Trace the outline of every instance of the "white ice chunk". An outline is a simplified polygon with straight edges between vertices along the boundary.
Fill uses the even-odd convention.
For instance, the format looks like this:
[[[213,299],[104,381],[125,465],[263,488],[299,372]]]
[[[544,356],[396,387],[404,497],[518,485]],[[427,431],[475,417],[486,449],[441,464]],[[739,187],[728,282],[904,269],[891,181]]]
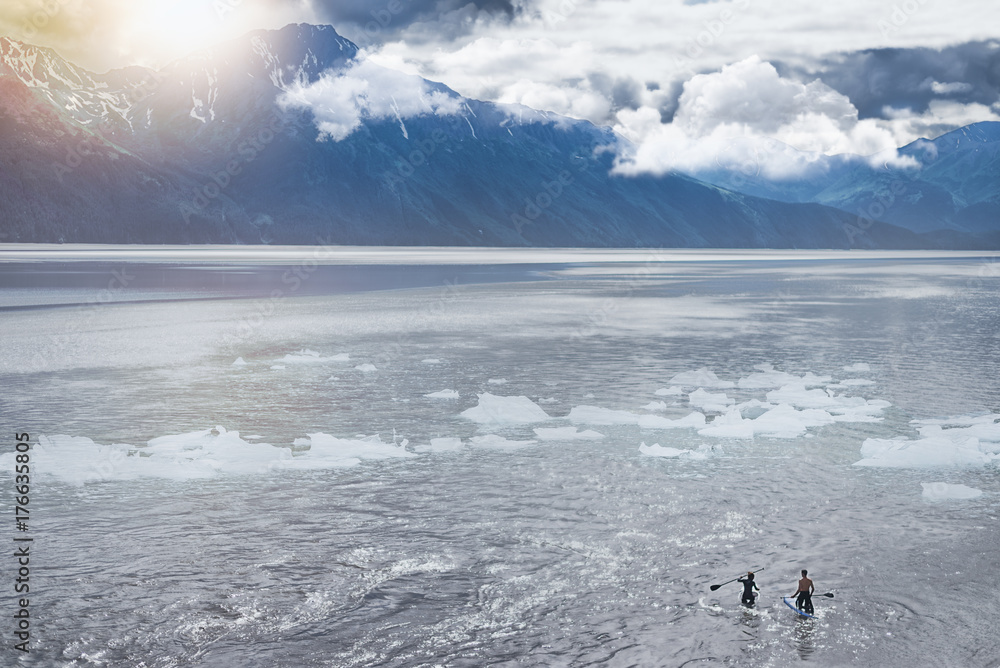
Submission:
[[[700,388],[689,394],[689,402],[692,407],[699,408],[706,411],[717,412],[722,412],[728,409],[728,407],[735,403],[735,400],[729,397],[724,393],[710,393]]]
[[[652,411],[662,411],[666,410],[667,406],[666,402],[660,401],[651,401],[642,407],[643,410]]]
[[[525,396],[498,396],[488,393],[478,394],[479,400],[477,405],[462,412],[461,416],[481,424],[524,424],[552,419],[541,408]]]
[[[518,449],[530,446],[536,444],[535,440],[520,441],[508,439],[502,436],[490,434],[489,435],[475,436],[469,440],[475,447],[482,447],[502,449]]]
[[[354,368],[364,373],[369,373],[377,371],[377,368],[372,364],[368,363],[364,363],[356,366]]]
[[[755,434],[775,438],[794,438],[803,434],[809,428],[833,423],[837,419],[826,411],[818,409],[797,410],[791,406],[782,404],[771,409],[751,421]]]
[[[238,357],[232,364],[232,366],[243,366],[247,365],[247,363],[242,357]]]
[[[270,366],[270,369],[275,370],[282,370],[286,368],[285,365],[276,364]]]
[[[323,356],[318,352],[307,349],[303,349],[296,353],[292,354],[286,354],[283,358],[277,361],[289,364],[305,364],[316,363],[339,362],[344,362],[349,360],[349,354],[343,353],[330,356]]]
[[[668,458],[677,458],[695,460],[706,460],[710,455],[710,450],[699,449],[698,451],[687,449],[679,449],[671,447],[660,446],[658,443],[648,446],[644,443],[640,443],[639,450],[643,455]]]
[[[678,373],[670,379],[671,385],[679,385],[685,387],[731,388],[736,385],[731,381],[720,380],[714,372],[704,367],[697,370]]]
[[[638,424],[640,415],[629,411],[609,409],[590,405],[581,405],[571,409],[568,418],[571,422],[577,423],[603,425],[628,424]]]
[[[445,389],[439,391],[426,394],[423,396],[430,398],[453,399],[459,398],[459,394],[457,391],[449,389]]]
[[[810,427],[820,426],[834,422],[836,418],[825,411],[816,409],[797,410],[786,403],[773,407],[753,419],[744,418],[739,409],[732,409],[717,417],[705,427],[698,431],[699,435],[726,438],[750,439],[759,436],[775,438],[794,438],[802,435]]]
[[[668,388],[661,388],[656,390],[655,393],[656,396],[681,396],[683,393],[683,388],[680,386],[672,386]]]
[[[996,452],[995,448],[987,444],[1000,444],[1000,423],[991,422],[996,416],[989,416],[988,418],[975,421],[967,421],[966,426],[959,426],[954,422],[944,424],[923,421],[923,426],[918,427],[918,432],[924,437],[945,437],[955,439],[972,437],[981,441],[980,448],[992,452]],[[913,421],[917,424],[922,421]]]
[[[973,426],[983,424],[996,424],[1000,419],[1000,415],[994,414],[987,414],[985,415],[951,417],[943,419],[922,419],[912,420],[911,423],[921,425],[936,425],[944,427],[953,427],[957,426],[962,427]]]
[[[842,370],[854,373],[863,373],[871,371],[870,365],[866,363],[855,363],[856,364],[844,366]]]
[[[442,438],[432,438],[429,445],[418,445],[413,449],[418,452],[433,452],[437,453],[446,452],[453,452],[462,450],[464,446],[461,438],[453,437],[446,437]]]
[[[563,441],[576,440],[599,440],[604,438],[604,435],[596,431],[588,430],[578,431],[576,427],[570,426],[565,427],[543,428],[533,428],[537,438],[544,441],[555,440]]]
[[[951,500],[964,500],[978,498],[983,494],[982,490],[961,484],[951,484],[943,482],[934,482],[930,483],[921,483],[923,498],[934,501]]]
[[[861,448],[862,459],[853,465],[860,466],[887,467],[893,468],[981,467],[997,459],[996,455],[985,452],[981,449],[979,440],[973,437],[961,439],[955,439],[947,437],[932,437],[913,440],[901,439],[866,439]]]
[[[695,411],[682,418],[676,419],[670,419],[662,416],[650,415],[644,415],[640,416],[637,424],[644,429],[664,429],[687,428],[699,428],[704,426],[706,422],[705,414]]]
[[[800,377],[784,372],[775,370],[771,364],[761,364],[754,367],[759,371],[737,381],[740,389],[761,389],[776,388],[786,385],[796,383],[802,384],[808,387],[816,387],[825,385],[831,381],[831,376],[818,376],[809,372]]]
[[[487,383],[489,384],[498,385],[502,385],[507,383],[508,381],[504,378],[499,378],[497,379],[488,379]]]
[[[416,456],[405,448],[406,441],[401,445],[383,442],[378,435],[342,439],[322,432],[307,434],[307,439],[296,439],[295,444],[299,446],[309,445],[309,450],[285,464],[287,468],[322,468],[354,465],[360,460],[375,459],[383,459]]]
[[[835,417],[838,422],[868,422],[881,421],[881,412],[892,404],[888,401],[880,400],[867,400],[861,397],[836,394],[830,389],[808,389],[804,383],[797,382],[783,386],[779,389],[770,391],[766,395],[768,402],[775,404],[786,404],[802,409],[823,409]]]
[[[739,410],[731,409],[724,414],[717,416],[705,427],[698,431],[699,435],[723,438],[752,439],[754,435],[753,420],[743,418]]]
[[[221,427],[215,429],[154,438],[144,448],[123,444],[102,445],[88,438],[64,435],[42,436],[32,450],[33,472],[54,477],[68,483],[78,485],[98,481],[155,478],[183,480],[215,477],[222,474],[253,474],[269,471],[292,459],[291,450],[264,443],[250,443],[240,438],[238,432],[230,432]],[[13,470],[15,459],[14,452],[0,456],[0,468]]]

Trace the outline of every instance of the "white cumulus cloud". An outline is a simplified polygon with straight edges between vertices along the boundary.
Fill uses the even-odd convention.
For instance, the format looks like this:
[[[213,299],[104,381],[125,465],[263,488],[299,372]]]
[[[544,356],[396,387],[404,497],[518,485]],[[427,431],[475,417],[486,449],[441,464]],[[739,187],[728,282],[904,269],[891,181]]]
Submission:
[[[847,97],[818,80],[808,83],[781,77],[774,67],[757,56],[752,56],[713,73],[696,75],[685,83],[673,120],[665,125],[656,110],[648,107],[618,111],[615,129],[635,143],[635,150],[619,159],[617,170],[622,173],[663,173],[670,170],[697,171],[721,166],[729,168],[752,164],[769,178],[781,178],[800,173],[820,156],[848,153],[877,157],[879,163],[908,164],[897,152],[894,133],[874,119],[859,120],[857,110]]]
[[[433,88],[422,78],[383,67],[368,60],[359,60],[344,69],[324,74],[318,81],[305,85],[299,84],[282,95],[278,102],[282,108],[306,108],[312,111],[321,139],[343,140],[359,128],[364,120],[398,119],[401,124],[404,119],[427,114],[452,115],[460,112],[464,99]]]

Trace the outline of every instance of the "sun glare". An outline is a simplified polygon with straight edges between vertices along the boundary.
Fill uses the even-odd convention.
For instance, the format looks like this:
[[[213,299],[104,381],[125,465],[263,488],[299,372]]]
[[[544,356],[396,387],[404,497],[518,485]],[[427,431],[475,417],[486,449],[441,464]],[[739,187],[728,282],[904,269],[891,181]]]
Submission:
[[[157,60],[169,60],[183,56],[193,51],[214,45],[228,37],[235,19],[232,15],[241,11],[239,0],[176,0],[172,2],[154,2],[136,6],[136,13],[131,23],[134,34],[141,34],[146,38],[143,42],[151,57]]]

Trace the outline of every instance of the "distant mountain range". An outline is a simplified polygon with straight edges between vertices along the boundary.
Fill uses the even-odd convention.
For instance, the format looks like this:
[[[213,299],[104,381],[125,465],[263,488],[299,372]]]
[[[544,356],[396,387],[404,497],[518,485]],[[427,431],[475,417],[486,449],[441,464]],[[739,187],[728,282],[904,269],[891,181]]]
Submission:
[[[451,112],[367,117],[341,142],[321,138],[314,109],[280,103],[282,98],[358,63],[358,48],[329,26],[291,25],[277,31],[255,31],[238,40],[189,56],[157,71],[133,67],[97,75],[65,61],[53,51],[0,37],[0,241],[122,243],[334,243],[338,244],[627,247],[922,248],[1000,248],[997,142],[1000,124],[979,124],[901,149],[922,161],[922,169],[877,169],[858,159],[832,158],[821,176],[776,184],[718,170],[706,174],[630,177],[611,175],[613,153],[603,148],[625,141],[606,128],[532,109],[464,99],[440,83],[421,82],[453,108]]]
[[[944,246],[973,247],[982,244],[992,248],[1000,247],[1000,122],[980,122],[952,131],[932,140],[920,139],[899,149],[899,155],[909,157],[916,166],[903,167],[875,166],[859,156],[828,156],[801,178],[774,180],[752,172],[720,169],[698,172],[697,177],[714,184],[758,196],[789,202],[816,202],[855,214],[863,224],[872,219],[888,222],[918,233]]]

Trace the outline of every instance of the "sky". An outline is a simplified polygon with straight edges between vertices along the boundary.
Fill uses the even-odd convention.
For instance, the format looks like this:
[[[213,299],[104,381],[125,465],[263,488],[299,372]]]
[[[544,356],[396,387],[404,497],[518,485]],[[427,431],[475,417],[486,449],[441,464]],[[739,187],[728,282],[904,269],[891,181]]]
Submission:
[[[624,173],[661,172],[676,168],[695,170],[711,165],[720,155],[765,154],[764,167],[775,177],[798,168],[802,158],[775,146],[823,154],[856,153],[889,163],[904,161],[893,150],[919,137],[933,137],[971,122],[1000,119],[1000,4],[994,0],[949,2],[938,0],[841,0],[837,3],[773,0],[291,0],[5,0],[0,6],[0,35],[56,49],[64,58],[98,72],[133,64],[157,67],[191,52],[259,28],[278,28],[291,22],[327,23],[364,48],[367,59],[378,66],[444,83],[465,97],[524,105],[610,126],[632,142],[634,150],[620,157],[618,169]],[[405,78],[383,76],[379,80],[404,82]]]

